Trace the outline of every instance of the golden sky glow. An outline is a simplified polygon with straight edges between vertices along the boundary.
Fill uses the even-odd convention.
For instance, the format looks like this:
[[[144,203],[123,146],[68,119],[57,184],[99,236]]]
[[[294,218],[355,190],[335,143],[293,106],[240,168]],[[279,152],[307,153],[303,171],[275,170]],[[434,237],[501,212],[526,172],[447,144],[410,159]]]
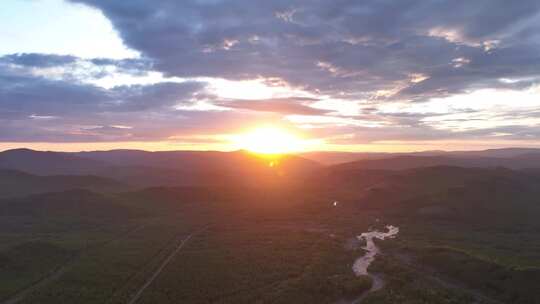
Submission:
[[[250,130],[245,133],[234,135],[231,138],[233,145],[238,149],[242,149],[257,153],[268,154],[277,154],[299,152],[305,151],[309,148],[317,145],[317,143],[302,138],[296,134],[286,129],[270,126],[264,126]]]
[[[391,152],[410,152],[430,150],[464,151],[490,149],[495,148],[514,147],[518,146],[523,147],[540,148],[540,144],[524,140],[506,140],[494,141],[490,140],[480,141],[475,140],[463,141],[405,141],[383,141],[375,143],[365,144],[350,144],[346,145],[325,143],[313,144],[317,140],[307,140],[308,144],[304,151],[334,151],[357,152],[378,152],[382,151]],[[45,151],[64,151],[68,152],[81,151],[124,149],[138,149],[152,151],[189,150],[198,150],[205,151],[209,150],[222,151],[233,151],[239,149],[234,142],[210,144],[192,143],[181,143],[172,141],[150,142],[129,142],[122,141],[118,142],[80,142],[64,143],[34,142],[4,142],[0,143],[0,151],[24,147],[31,149]],[[234,135],[224,137],[234,138]]]

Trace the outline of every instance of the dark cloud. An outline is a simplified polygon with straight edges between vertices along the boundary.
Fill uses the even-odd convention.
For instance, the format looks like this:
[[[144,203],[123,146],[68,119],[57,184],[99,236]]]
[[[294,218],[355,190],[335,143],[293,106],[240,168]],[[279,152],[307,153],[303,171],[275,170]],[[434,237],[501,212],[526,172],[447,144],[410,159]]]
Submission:
[[[147,134],[141,135],[145,129],[151,128],[155,134],[153,139],[161,138],[164,134],[161,130],[169,128],[182,117],[174,108],[178,105],[188,105],[194,101],[193,95],[204,90],[206,83],[202,82],[190,81],[180,83],[166,82],[149,85],[118,86],[108,89],[89,84],[62,80],[55,80],[34,76],[23,76],[0,69],[0,123],[4,132],[0,132],[0,141],[39,140],[47,141],[96,140],[121,139],[127,136],[151,139]],[[128,128],[114,126],[128,126]]]
[[[520,76],[520,67],[538,74],[538,57],[532,55],[540,53],[536,31],[540,29],[539,19],[540,1],[526,0],[516,3],[502,0],[492,1],[425,1],[415,0],[393,1],[354,1],[350,0],[328,1],[250,1],[246,0],[216,1],[179,1],[166,0],[132,3],[102,0],[75,0],[99,8],[111,20],[126,44],[155,60],[155,67],[171,75],[188,77],[207,76],[241,79],[257,77],[279,77],[292,84],[328,93],[349,92],[355,99],[368,93],[403,85],[411,73],[424,73],[433,79],[429,83],[415,85],[398,98],[426,93],[428,96],[458,92],[470,87],[489,86],[498,78]],[[462,57],[471,58],[471,68],[456,70],[451,60]]]
[[[426,140],[487,137],[510,133],[518,139],[539,139],[530,122],[502,124],[501,120],[537,118],[539,110],[530,108],[519,111],[504,110],[484,116],[496,118],[498,126],[474,130],[453,130],[437,127],[437,121],[459,124],[459,119],[477,119],[473,110],[448,108],[451,113],[440,113],[427,110],[422,113],[400,112],[389,113],[378,110],[380,105],[391,102],[425,104],[432,98],[450,96],[484,88],[523,90],[540,84],[540,2],[536,0],[511,1],[499,0],[464,1],[416,0],[383,1],[375,0],[287,0],[263,1],[241,0],[167,0],[145,1],[70,0],[97,8],[110,20],[125,44],[141,53],[141,58],[117,60],[106,58],[87,59],[53,54],[12,54],[0,58],[0,140],[88,141],[111,140],[154,140],[185,137],[196,132],[208,134],[237,128],[249,123],[281,120],[289,114],[352,120],[313,130],[322,136],[352,135],[341,141],[358,143],[382,140]],[[178,83],[171,79],[156,84],[120,86],[105,88],[88,83],[118,73],[145,77],[151,70],[182,78],[213,77],[235,80],[258,79],[270,85],[288,85],[308,91],[319,99],[343,99],[362,106],[362,114],[353,113],[349,116],[310,106],[318,99],[286,98],[255,100],[224,100],[208,90],[205,82],[195,80]],[[213,103],[231,110],[225,111],[178,110],[177,105],[193,105],[197,102]],[[464,114],[458,118],[444,118],[445,114]],[[366,128],[363,123],[379,125]]]
[[[50,80],[42,78],[34,77],[16,76],[8,74],[4,74],[0,70],[0,103],[2,106],[0,112],[2,116],[10,116],[13,118],[31,116],[29,115],[51,116],[62,115],[70,113],[78,115],[89,114],[97,111],[104,105],[112,100],[106,90],[90,85],[83,85],[76,83]]]
[[[104,112],[122,112],[154,110],[190,102],[193,94],[203,89],[206,84],[199,82],[167,83],[167,82],[150,85],[117,86],[111,89],[106,89],[92,85],[58,80],[51,80],[39,77],[17,76],[2,74],[0,70],[0,115],[21,116],[37,115],[42,116],[87,115]]]
[[[201,91],[205,88],[206,84],[202,82],[191,81],[182,83],[168,82],[163,82],[151,85],[142,85],[120,86],[115,87],[109,91],[109,97],[112,102],[108,102],[105,106],[105,110],[116,111],[135,111],[154,110],[165,107],[172,107],[176,105],[190,103],[193,99],[193,94]]]

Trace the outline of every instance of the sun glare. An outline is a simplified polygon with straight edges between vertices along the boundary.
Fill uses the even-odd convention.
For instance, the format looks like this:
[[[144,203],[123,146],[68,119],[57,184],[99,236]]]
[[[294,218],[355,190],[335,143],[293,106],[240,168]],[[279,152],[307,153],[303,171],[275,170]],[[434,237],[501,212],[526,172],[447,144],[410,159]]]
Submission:
[[[301,151],[305,149],[306,145],[306,141],[289,131],[280,128],[272,127],[261,127],[263,128],[258,128],[246,133],[235,136],[233,142],[238,149],[244,149],[253,152],[263,154],[281,154]]]

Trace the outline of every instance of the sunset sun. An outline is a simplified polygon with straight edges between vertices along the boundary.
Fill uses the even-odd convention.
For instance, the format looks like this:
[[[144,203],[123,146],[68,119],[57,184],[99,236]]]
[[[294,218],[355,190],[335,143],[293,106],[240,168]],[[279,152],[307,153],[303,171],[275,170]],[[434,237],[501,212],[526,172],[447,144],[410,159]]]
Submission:
[[[234,136],[233,141],[236,147],[240,149],[244,149],[252,152],[264,154],[281,154],[302,151],[306,146],[308,142],[295,134],[287,130],[275,127],[260,127],[239,135]]]

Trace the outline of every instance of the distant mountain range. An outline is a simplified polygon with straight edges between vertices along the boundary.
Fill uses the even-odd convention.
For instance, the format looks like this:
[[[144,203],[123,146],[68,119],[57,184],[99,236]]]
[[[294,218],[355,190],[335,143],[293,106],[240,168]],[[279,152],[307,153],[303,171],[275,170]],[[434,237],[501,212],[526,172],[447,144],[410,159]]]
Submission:
[[[530,148],[504,148],[502,149],[492,149],[477,151],[430,151],[399,153],[355,152],[312,152],[302,153],[301,156],[315,161],[325,165],[332,165],[357,161],[374,160],[414,156],[418,160],[422,157],[426,158],[426,163],[431,162],[443,163],[450,165],[448,162],[454,161],[454,159],[469,159],[471,163],[478,159],[480,166],[490,165],[497,160],[491,160],[491,163],[482,158],[518,158],[525,159],[529,158],[539,160],[540,158],[540,149]],[[446,160],[442,159],[435,161],[434,157],[446,158]]]
[[[181,151],[159,152],[151,152],[135,150],[120,150],[70,153],[62,152],[45,152],[26,149],[17,149],[0,152],[0,169],[16,170],[36,175],[93,175],[115,180],[134,186],[142,187],[155,186],[173,186],[226,185],[230,183],[254,186],[263,182],[274,182],[299,180],[308,173],[323,167],[316,162],[294,155],[287,155],[276,157],[259,156],[245,151],[227,152]]]
[[[0,168],[18,170],[33,174],[42,175],[70,175],[93,174],[105,169],[111,165],[105,163],[87,158],[82,158],[73,153],[36,151],[28,149],[14,149],[0,152]]]
[[[354,169],[403,170],[415,168],[437,166],[479,167],[481,168],[498,167],[503,167],[513,169],[540,168],[540,153],[530,153],[512,157],[493,157],[471,156],[422,156],[410,155],[396,156],[378,159],[367,159],[344,163],[336,165],[333,167],[344,169]]]
[[[17,149],[0,152],[0,181],[6,190],[1,195],[17,194],[17,181],[25,180],[24,184],[32,185],[28,192],[41,192],[41,189],[62,190],[78,188],[103,191],[108,188],[121,189],[127,185],[134,187],[169,186],[242,186],[255,187],[262,184],[281,184],[289,186],[331,174],[336,174],[344,184],[350,176],[358,176],[360,171],[370,170],[395,171],[437,166],[448,166],[472,168],[487,168],[502,167],[519,170],[525,169],[534,170],[540,168],[540,149],[528,149],[514,148],[467,152],[451,152],[435,151],[412,153],[362,153],[316,152],[275,157],[262,156],[244,151],[227,152],[205,151],[178,151],[152,152],[137,150],[119,150],[69,153],[65,152],[45,152],[26,149]],[[56,175],[47,179],[39,177]]]
[[[221,185],[232,179],[237,184],[239,180],[252,185],[277,177],[284,179],[303,178],[308,174],[325,167],[331,170],[402,170],[425,167],[438,166],[477,167],[485,168],[496,167],[504,167],[512,169],[531,169],[540,168],[540,149],[518,148],[479,151],[451,152],[433,151],[410,153],[357,153],[335,152],[314,152],[297,155],[286,155],[272,158],[261,156],[243,151],[227,152],[205,151],[178,151],[152,152],[137,150],[119,150],[69,153],[65,152],[45,152],[26,149],[17,149],[0,152],[0,169],[15,170],[37,175],[92,175],[111,179],[137,186],[186,186],[212,184]]]

